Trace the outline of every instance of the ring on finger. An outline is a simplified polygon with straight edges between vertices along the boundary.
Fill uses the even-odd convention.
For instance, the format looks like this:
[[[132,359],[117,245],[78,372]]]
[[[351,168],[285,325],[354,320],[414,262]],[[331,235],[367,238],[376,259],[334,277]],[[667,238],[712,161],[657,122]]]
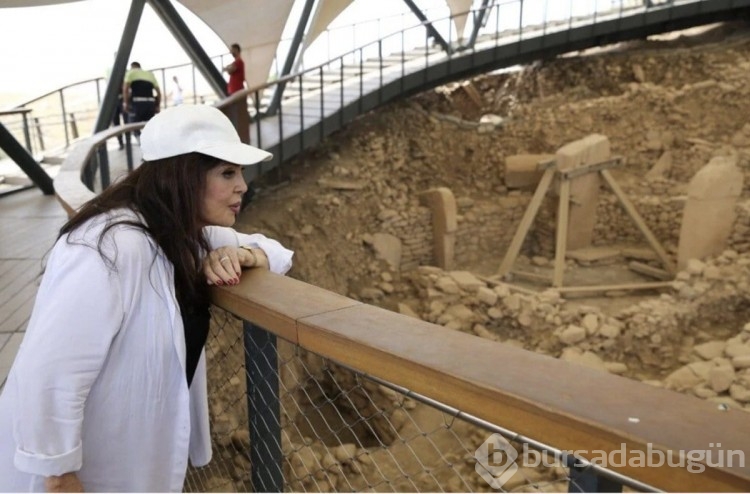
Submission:
[[[230,257],[228,256],[224,256],[218,260],[220,261],[218,262],[222,263],[228,260],[230,260]]]

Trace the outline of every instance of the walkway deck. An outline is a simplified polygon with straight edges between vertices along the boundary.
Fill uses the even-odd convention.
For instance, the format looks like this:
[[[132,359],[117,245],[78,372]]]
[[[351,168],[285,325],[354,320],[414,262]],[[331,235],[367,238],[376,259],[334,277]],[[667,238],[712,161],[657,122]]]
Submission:
[[[30,189],[1,198],[0,219],[0,387],[4,385],[8,372],[19,347],[26,328],[36,294],[45,255],[53,244],[59,229],[65,222],[67,216],[54,196],[45,196],[37,189]]]

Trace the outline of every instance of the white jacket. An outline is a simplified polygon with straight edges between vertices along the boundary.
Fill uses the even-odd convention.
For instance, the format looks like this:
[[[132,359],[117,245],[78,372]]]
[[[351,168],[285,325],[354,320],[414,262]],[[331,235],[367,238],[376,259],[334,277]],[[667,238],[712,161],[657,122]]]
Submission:
[[[107,266],[95,247],[104,223],[103,215],[74,231],[69,242],[63,236],[51,251],[27,331],[0,398],[0,491],[44,491],[44,477],[76,471],[86,491],[182,491],[188,459],[196,466],[206,465],[211,458],[204,352],[189,390],[186,384],[184,327],[175,296],[172,266],[150,238],[132,227],[116,226],[106,235],[103,249],[114,261],[114,270]],[[291,268],[292,252],[260,234],[245,235],[223,227],[207,227],[206,231],[212,250],[221,246],[249,245],[265,250],[272,271],[283,274]]]

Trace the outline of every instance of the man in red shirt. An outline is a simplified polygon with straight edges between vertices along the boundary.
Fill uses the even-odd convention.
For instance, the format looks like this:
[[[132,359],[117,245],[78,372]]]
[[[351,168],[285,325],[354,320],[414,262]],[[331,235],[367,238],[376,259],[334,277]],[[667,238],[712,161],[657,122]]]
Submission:
[[[227,87],[228,94],[230,95],[244,88],[245,74],[244,62],[240,56],[240,45],[235,43],[231,45],[230,52],[234,58],[233,62],[222,69],[229,74],[229,81]]]

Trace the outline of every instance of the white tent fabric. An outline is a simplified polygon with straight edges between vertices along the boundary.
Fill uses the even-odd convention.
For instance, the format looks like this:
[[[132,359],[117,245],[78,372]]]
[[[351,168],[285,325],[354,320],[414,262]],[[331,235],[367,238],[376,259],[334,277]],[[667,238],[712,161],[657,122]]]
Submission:
[[[267,80],[279,42],[292,7],[294,0],[222,0],[178,0],[204,21],[228,46],[236,42],[241,46],[243,59],[245,63],[245,76],[249,88],[264,84]]]
[[[330,25],[333,20],[351,4],[354,0],[320,0],[315,11],[304,41],[304,48],[310,46],[325,29]]]
[[[2,0],[0,3],[0,8],[8,8],[29,7],[44,6],[56,4],[67,3],[71,3],[75,1],[81,1],[79,0]]]
[[[455,16],[454,21],[458,35],[457,38],[460,39],[464,37],[464,32],[467,20],[468,14],[458,15],[457,14],[468,12],[472,4],[472,0],[445,0],[450,10],[452,16]]]
[[[271,70],[276,52],[295,0],[177,0],[201,19],[228,45],[238,43],[242,50],[242,57],[245,62],[245,77],[249,88],[265,84]],[[354,0],[319,0],[303,41],[302,53]],[[4,7],[28,7],[77,2],[82,0],[0,0],[0,9]],[[445,0],[452,15],[468,11],[472,4],[472,0]],[[467,14],[455,18],[456,31],[462,35],[467,21]],[[359,0],[369,2],[375,0]]]

